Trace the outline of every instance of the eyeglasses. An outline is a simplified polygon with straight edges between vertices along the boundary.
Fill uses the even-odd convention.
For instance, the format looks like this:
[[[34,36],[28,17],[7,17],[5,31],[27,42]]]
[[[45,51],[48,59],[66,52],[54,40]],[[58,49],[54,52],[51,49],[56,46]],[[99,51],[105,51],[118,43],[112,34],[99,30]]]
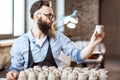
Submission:
[[[51,13],[47,14],[38,13],[36,14],[41,14],[46,16],[47,17],[51,20],[51,19],[55,19],[56,16]]]

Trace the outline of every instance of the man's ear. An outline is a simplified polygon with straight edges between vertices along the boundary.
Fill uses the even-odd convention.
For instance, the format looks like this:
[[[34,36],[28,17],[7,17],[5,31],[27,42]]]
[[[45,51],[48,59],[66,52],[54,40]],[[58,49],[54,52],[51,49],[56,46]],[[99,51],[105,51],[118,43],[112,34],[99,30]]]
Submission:
[[[37,20],[38,20],[40,16],[36,14],[35,16],[34,14],[34,19]]]
[[[34,15],[33,19],[36,24],[40,16],[36,15]]]

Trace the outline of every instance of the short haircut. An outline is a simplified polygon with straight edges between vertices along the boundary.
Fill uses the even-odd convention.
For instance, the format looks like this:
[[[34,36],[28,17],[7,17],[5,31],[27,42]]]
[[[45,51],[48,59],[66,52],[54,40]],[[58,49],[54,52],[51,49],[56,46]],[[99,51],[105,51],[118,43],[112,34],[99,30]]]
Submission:
[[[35,12],[36,11],[42,7],[42,6],[46,6],[51,7],[51,1],[47,0],[39,0],[35,2],[34,2],[31,7],[30,11],[30,15],[33,20],[33,16]]]

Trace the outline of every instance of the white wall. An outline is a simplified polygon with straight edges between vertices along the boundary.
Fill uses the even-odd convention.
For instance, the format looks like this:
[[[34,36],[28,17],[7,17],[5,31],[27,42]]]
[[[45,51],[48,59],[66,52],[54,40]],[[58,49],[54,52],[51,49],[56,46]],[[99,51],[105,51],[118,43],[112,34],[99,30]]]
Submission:
[[[26,14],[26,20],[27,32],[30,31],[34,24],[34,23],[30,16],[30,11],[31,5],[37,0],[27,0],[26,3],[26,9],[27,7]]]
[[[64,25],[63,20],[64,14],[65,10],[64,12],[65,7],[64,9],[65,5],[64,6],[65,1],[63,0],[57,0],[56,3],[56,20],[57,18],[56,24],[57,30],[61,32],[64,32]]]

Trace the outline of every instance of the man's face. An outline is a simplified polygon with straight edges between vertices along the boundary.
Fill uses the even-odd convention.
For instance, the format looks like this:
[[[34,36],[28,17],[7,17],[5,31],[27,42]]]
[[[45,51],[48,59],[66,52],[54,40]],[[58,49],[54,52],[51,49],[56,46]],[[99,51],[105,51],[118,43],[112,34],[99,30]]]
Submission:
[[[50,28],[51,30],[52,26],[52,25],[55,19],[54,20],[55,16],[53,15],[53,11],[50,7],[44,6],[43,5],[40,9],[35,12],[35,14],[34,19],[35,19],[40,30],[45,34],[47,34]]]

